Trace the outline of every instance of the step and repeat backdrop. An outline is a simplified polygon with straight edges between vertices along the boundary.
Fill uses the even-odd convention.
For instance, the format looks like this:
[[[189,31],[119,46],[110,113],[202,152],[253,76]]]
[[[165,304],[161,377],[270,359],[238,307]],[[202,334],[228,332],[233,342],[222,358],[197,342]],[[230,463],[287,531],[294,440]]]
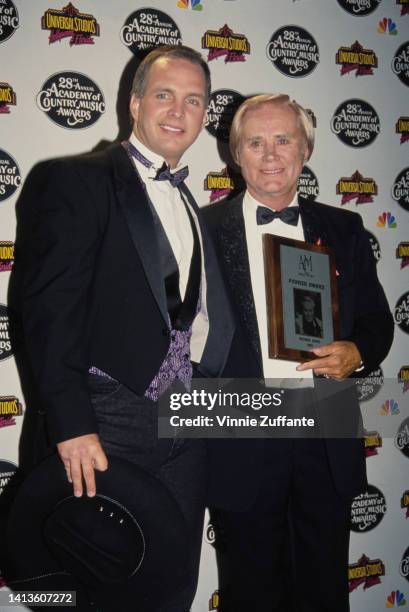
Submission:
[[[8,294],[16,234],[15,207],[30,169],[40,161],[69,154],[82,153],[127,136],[129,125],[126,110],[130,79],[144,50],[165,43],[186,44],[202,52],[212,72],[213,86],[206,127],[186,157],[190,165],[189,185],[200,205],[211,203],[239,189],[242,183],[228,156],[227,143],[230,121],[236,107],[248,95],[267,92],[285,92],[311,111],[316,127],[316,150],[300,177],[299,192],[310,198],[360,213],[367,228],[379,274],[395,318],[395,338],[390,354],[380,368],[357,385],[365,424],[369,489],[352,502],[349,576],[351,611],[364,612],[398,607],[409,610],[409,274],[409,0],[149,0],[120,0],[116,2],[47,0],[0,0],[0,496],[4,493],[18,466],[18,443],[27,406],[16,363],[16,348],[10,337],[11,312]],[[192,612],[217,611],[219,606],[215,552],[217,541],[208,517],[204,534],[200,583]],[[7,587],[0,573],[0,587]]]

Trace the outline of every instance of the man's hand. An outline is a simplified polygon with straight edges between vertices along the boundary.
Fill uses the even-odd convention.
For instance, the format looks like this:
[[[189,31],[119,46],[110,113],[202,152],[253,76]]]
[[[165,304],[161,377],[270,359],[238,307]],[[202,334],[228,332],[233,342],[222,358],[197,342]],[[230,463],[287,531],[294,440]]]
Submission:
[[[99,438],[97,434],[88,434],[57,443],[57,449],[60,457],[64,464],[67,474],[68,481],[73,484],[73,490],[76,497],[82,496],[83,492],[83,478],[85,482],[87,496],[91,497],[96,494],[96,489],[94,469],[105,471],[108,466],[108,461],[100,443]]]
[[[357,347],[352,341],[336,341],[329,344],[318,347],[310,351],[319,358],[311,360],[297,366],[297,371],[301,371],[313,369],[314,373],[338,380],[345,379],[361,365],[361,356]]]

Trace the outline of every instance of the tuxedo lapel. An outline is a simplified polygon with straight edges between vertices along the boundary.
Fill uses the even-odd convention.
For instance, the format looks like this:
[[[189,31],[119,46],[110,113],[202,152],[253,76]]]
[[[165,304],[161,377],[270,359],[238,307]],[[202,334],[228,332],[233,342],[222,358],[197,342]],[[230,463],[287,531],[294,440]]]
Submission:
[[[317,244],[323,246],[331,246],[324,222],[315,203],[299,197],[299,204],[304,234],[305,242],[312,244]]]
[[[207,308],[209,320],[209,332],[199,367],[200,371],[207,376],[217,376],[223,369],[227,356],[234,330],[233,318],[231,313],[230,307],[211,238],[205,223],[203,223],[202,214],[195,200],[185,184],[181,182],[180,187],[182,194],[187,200],[197,216],[202,240],[204,257],[204,267],[206,276],[207,292]]]
[[[165,288],[160,267],[159,248],[157,240],[153,217],[146,192],[124,148],[120,145],[111,148],[108,152],[113,162],[116,194],[122,208],[131,236],[134,245],[144,268],[147,280],[165,321],[168,322],[167,307]]]
[[[243,213],[243,193],[235,199],[225,205],[227,211],[222,220],[220,230],[220,242],[229,284],[243,324],[258,362],[261,368],[261,351],[257,320],[252,288],[244,220]]]

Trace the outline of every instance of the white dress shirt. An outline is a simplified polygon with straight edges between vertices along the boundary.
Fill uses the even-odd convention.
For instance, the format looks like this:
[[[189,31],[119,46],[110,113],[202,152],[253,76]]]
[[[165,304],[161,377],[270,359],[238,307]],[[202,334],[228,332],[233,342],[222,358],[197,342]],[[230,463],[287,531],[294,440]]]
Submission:
[[[147,193],[158,216],[168,239],[179,269],[179,287],[181,298],[185,295],[193,249],[193,237],[189,219],[182,198],[181,192],[167,181],[154,180],[157,172],[162,166],[165,160],[160,156],[151,151],[132,133],[129,140],[137,150],[153,164],[149,169],[136,158],[132,158],[139,175],[146,188]],[[204,258],[202,240],[199,223],[196,214],[187,201],[186,201],[195,223],[200,240],[202,268],[201,273],[201,307],[193,323],[190,347],[191,351],[191,359],[196,362],[200,361],[207,338],[209,329],[209,325],[206,301],[207,297],[207,288],[204,264]],[[178,166],[171,170],[172,173],[184,165],[180,161]]]
[[[246,191],[243,201],[243,211],[249,260],[250,274],[260,339],[262,357],[263,373],[265,379],[274,379],[271,384],[275,386],[292,387],[313,386],[313,378],[312,369],[300,372],[296,371],[297,362],[269,358],[268,349],[268,336],[265,281],[264,274],[264,264],[262,238],[262,234],[272,234],[297,240],[304,240],[304,232],[300,215],[296,226],[285,223],[278,218],[265,225],[257,225],[256,214],[257,206],[264,206],[254,198]],[[289,206],[297,205],[298,199],[297,193]]]

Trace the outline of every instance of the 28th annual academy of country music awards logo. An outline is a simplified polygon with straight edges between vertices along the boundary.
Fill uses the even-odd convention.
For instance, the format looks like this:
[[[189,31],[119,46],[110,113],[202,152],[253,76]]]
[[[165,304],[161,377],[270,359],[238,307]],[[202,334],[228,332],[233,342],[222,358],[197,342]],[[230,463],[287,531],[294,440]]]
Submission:
[[[5,490],[8,484],[15,474],[17,469],[17,465],[9,461],[0,458],[0,498]]]
[[[400,297],[396,303],[394,311],[394,317],[396,325],[400,328],[400,330],[409,335],[409,290],[402,295]]]
[[[201,44],[202,49],[208,51],[208,61],[210,61],[223,57],[225,63],[244,62],[247,54],[248,56],[251,50],[250,43],[245,35],[240,33],[236,33],[225,23],[219,30],[207,30],[202,37]]]
[[[41,29],[50,31],[49,38],[49,44],[69,38],[69,46],[84,45],[90,45],[94,44],[94,37],[100,37],[100,27],[95,17],[91,14],[83,13],[70,2],[60,10],[56,9],[47,9],[41,19]]]
[[[396,433],[394,442],[396,447],[405,457],[409,458],[409,416],[403,420],[398,429]]]
[[[235,90],[222,89],[212,92],[207,109],[207,114],[205,126],[207,132],[219,140],[227,142],[229,138],[230,127],[235,113],[238,108],[244,100],[244,96]]]
[[[354,379],[356,387],[358,399],[360,403],[373,399],[378,393],[384,384],[384,376],[381,366],[371,372],[364,378],[358,378]]]
[[[402,559],[400,563],[400,573],[409,583],[409,547],[408,547],[403,554]]]
[[[356,77],[374,74],[374,69],[378,68],[378,60],[374,51],[370,49],[365,49],[357,40],[350,46],[341,46],[336,53],[336,64],[341,66],[340,72],[341,76],[355,72]]]
[[[306,199],[315,200],[319,195],[319,185],[318,180],[316,176],[310,167],[304,166],[300,175],[298,179],[297,188],[298,194]]]
[[[379,489],[373,485],[368,484],[366,490],[354,498],[351,505],[351,511],[350,520],[351,530],[357,533],[363,533],[373,529],[379,525],[387,511],[387,507],[385,497]]]
[[[4,150],[0,149],[0,203],[14,194],[21,184],[21,176],[18,164],[10,154]]]
[[[105,99],[102,91],[96,83],[87,76],[78,72],[61,72],[52,75],[44,82],[36,98],[37,106],[56,124],[61,127],[71,129],[82,129],[87,128],[94,124],[105,111]]]
[[[392,65],[391,66],[394,73],[404,85],[409,86],[409,40],[400,46],[397,50],[392,61]]]
[[[395,201],[405,210],[409,212],[409,167],[406,167],[400,172],[396,178],[392,187],[392,196]]]
[[[9,39],[20,25],[19,20],[19,15],[17,9],[12,0],[0,0],[0,43],[1,43]]]
[[[336,109],[331,120],[331,130],[345,145],[357,148],[361,148],[370,145],[380,133],[380,122],[379,117],[375,109],[368,103],[361,99],[348,99],[340,104]]]
[[[365,231],[368,237],[368,238],[372,251],[376,264],[379,262],[382,256],[380,244],[376,236],[366,229]]]
[[[10,114],[10,106],[15,106],[17,103],[16,94],[12,87],[9,83],[5,82],[0,82],[0,114]]]
[[[361,16],[366,16],[370,14],[377,9],[379,5],[382,0],[337,0],[339,5],[352,16],[360,17]]]
[[[375,197],[378,193],[378,188],[374,179],[365,177],[357,170],[349,177],[341,177],[336,186],[336,194],[342,196],[341,201],[341,206],[342,206],[354,200],[356,205],[359,205],[373,202]]]
[[[286,76],[295,78],[304,77],[310,74],[317,66],[320,60],[320,54],[318,45],[314,37],[305,29],[299,26],[293,25],[287,25],[281,27],[273,33],[266,47],[267,56],[278,70]]]
[[[167,14],[159,10],[152,8],[143,8],[135,11],[126,18],[120,32],[120,38],[123,44],[128,47],[133,54],[137,55],[142,51],[153,48],[160,45],[182,45],[182,38],[180,30],[174,20]]]

